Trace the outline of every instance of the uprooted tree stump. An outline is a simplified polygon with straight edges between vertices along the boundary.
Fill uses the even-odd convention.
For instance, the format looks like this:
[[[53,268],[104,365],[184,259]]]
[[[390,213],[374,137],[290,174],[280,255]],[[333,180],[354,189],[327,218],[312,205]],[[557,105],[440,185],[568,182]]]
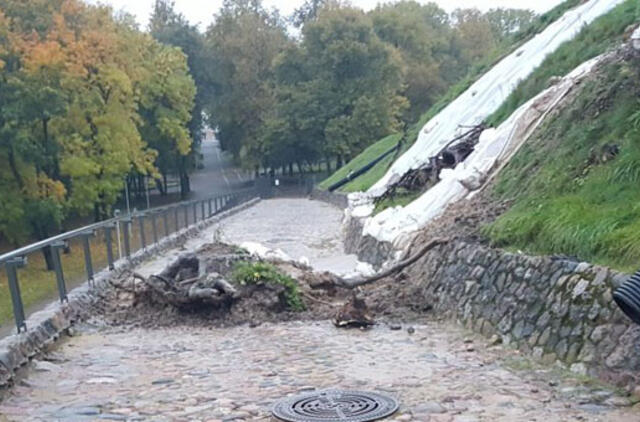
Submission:
[[[241,319],[241,314],[250,320],[268,313],[278,313],[289,310],[287,287],[279,284],[259,281],[251,284],[235,283],[229,281],[236,263],[252,261],[251,257],[245,253],[211,256],[205,253],[199,254],[189,253],[179,257],[158,274],[147,277],[134,273],[113,284],[117,291],[126,291],[131,297],[130,304],[141,305],[148,305],[158,310],[164,309],[168,306],[187,313],[207,314],[220,316],[227,315],[233,311]]]
[[[159,274],[151,276],[144,281],[155,301],[172,305],[180,308],[209,306],[218,307],[228,306],[240,297],[237,289],[216,271],[207,271],[207,263],[194,254],[188,254],[180,257],[166,268]],[[242,258],[239,256],[225,256],[216,258],[218,265],[227,265]]]
[[[430,250],[450,239],[438,238],[430,241],[409,257],[388,269],[370,277],[344,279],[331,273],[319,273],[288,263],[268,263],[255,258],[228,245],[214,244],[206,246],[197,252],[182,255],[158,274],[147,277],[132,273],[112,283],[115,289],[106,290],[104,319],[116,323],[124,322],[156,326],[181,321],[188,321],[193,317],[209,320],[219,320],[224,324],[251,323],[296,318],[295,314],[300,311],[307,311],[305,318],[332,318],[337,327],[367,327],[375,323],[370,313],[361,287],[395,275],[419,259]]]

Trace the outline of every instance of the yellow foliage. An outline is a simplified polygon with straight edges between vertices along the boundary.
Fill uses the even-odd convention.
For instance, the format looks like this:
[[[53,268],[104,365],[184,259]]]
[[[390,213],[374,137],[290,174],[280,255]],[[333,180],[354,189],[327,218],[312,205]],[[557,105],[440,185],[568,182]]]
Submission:
[[[44,174],[43,173],[39,173],[36,180],[37,186],[37,199],[52,199],[61,204],[65,200],[66,190],[63,183],[59,181],[51,179]]]
[[[59,43],[55,41],[44,41],[46,42],[29,43],[28,49],[25,52],[24,63],[25,69],[29,72],[34,72],[39,70],[44,67],[53,67],[64,66],[66,59],[66,57]]]

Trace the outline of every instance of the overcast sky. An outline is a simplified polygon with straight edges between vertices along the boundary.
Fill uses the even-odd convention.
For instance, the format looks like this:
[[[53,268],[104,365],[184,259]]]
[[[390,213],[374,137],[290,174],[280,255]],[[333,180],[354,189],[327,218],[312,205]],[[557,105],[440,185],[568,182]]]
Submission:
[[[563,0],[438,0],[434,0],[443,8],[450,11],[459,7],[476,7],[482,10],[486,10],[495,7],[530,8],[538,12],[544,12]],[[213,15],[221,6],[223,0],[175,0],[176,8],[179,12],[186,16],[189,21],[194,24],[199,24],[202,30],[211,22]],[[118,10],[122,9],[136,16],[143,30],[146,26],[151,9],[154,0],[86,0],[92,3],[106,3]],[[262,0],[267,7],[277,6],[283,15],[287,16],[305,0]],[[381,1],[375,0],[351,0],[352,5],[368,10],[374,8]],[[427,3],[429,0],[417,0],[421,3]]]

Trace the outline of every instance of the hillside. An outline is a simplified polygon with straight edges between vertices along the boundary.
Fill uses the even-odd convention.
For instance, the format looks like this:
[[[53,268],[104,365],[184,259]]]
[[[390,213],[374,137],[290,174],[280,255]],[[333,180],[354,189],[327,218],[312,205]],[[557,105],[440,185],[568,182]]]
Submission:
[[[580,63],[601,53],[619,42],[625,29],[635,18],[635,2],[630,0],[623,3],[585,27],[574,39],[566,42],[546,58],[534,72],[522,82],[500,107],[486,120],[491,125],[497,125],[503,121],[518,107],[545,88],[550,76],[564,75]],[[421,129],[438,113],[467,89],[489,66],[478,66],[468,78],[450,89],[448,93],[417,122],[406,132],[404,149],[408,149],[417,139]],[[566,1],[546,14],[541,16],[533,25],[514,37],[513,44],[503,51],[516,50],[527,37],[540,32],[559,19],[563,13],[580,3],[575,1]],[[365,181],[354,181],[344,186],[342,190],[348,192],[368,189],[381,178],[389,166],[388,161],[380,163],[362,177]],[[369,149],[356,158],[360,162],[369,161],[375,157]],[[340,179],[343,173],[336,173],[320,187],[325,187]],[[386,205],[393,205],[407,201],[399,197],[397,201],[386,201]],[[408,192],[407,197],[415,197],[415,193]],[[350,169],[356,167],[353,162],[348,164]]]
[[[640,209],[636,201],[640,196],[640,103],[640,54],[628,42],[639,18],[637,0],[626,0],[616,4],[606,3],[610,8],[579,29],[573,38],[559,45],[525,78],[519,81],[510,94],[484,121],[491,128],[483,132],[470,155],[456,166],[442,171],[436,180],[419,185],[400,185],[392,194],[373,199],[374,193],[352,196],[350,214],[362,220],[362,234],[402,249],[406,235],[418,229],[444,234],[432,222],[437,221],[452,229],[468,220],[475,227],[462,229],[496,246],[537,254],[558,254],[627,271],[635,268],[640,259],[640,242],[636,234],[640,228]],[[375,169],[345,186],[346,191],[364,189],[386,169]],[[405,162],[424,160],[424,151],[416,152],[417,144],[402,156]],[[588,3],[581,3],[581,7],[598,6],[598,0]],[[439,137],[428,133],[434,143],[442,143]],[[438,131],[432,120],[426,127]],[[419,179],[419,168],[413,171]],[[421,129],[420,136],[429,131]]]
[[[640,110],[638,99],[640,92],[640,55],[628,48],[612,63],[608,64],[592,79],[587,82],[573,101],[545,123],[498,176],[491,192],[492,198],[497,201],[509,200],[512,206],[493,223],[485,227],[484,231],[494,245],[537,253],[563,254],[625,270],[635,269],[640,261],[640,205]]]

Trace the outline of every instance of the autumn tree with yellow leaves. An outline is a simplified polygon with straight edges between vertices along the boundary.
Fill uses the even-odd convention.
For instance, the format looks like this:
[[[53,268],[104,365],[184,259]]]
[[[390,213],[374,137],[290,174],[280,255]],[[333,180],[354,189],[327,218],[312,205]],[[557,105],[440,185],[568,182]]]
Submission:
[[[0,0],[0,164],[0,235],[14,242],[24,241],[27,237],[46,238],[60,228],[64,216],[70,213],[82,215],[93,214],[97,220],[108,216],[122,189],[125,178],[132,174],[159,177],[158,160],[175,157],[190,153],[191,139],[186,125],[190,121],[196,87],[188,71],[185,55],[178,49],[162,44],[137,29],[129,17],[114,18],[110,8],[90,6],[79,0]]]

